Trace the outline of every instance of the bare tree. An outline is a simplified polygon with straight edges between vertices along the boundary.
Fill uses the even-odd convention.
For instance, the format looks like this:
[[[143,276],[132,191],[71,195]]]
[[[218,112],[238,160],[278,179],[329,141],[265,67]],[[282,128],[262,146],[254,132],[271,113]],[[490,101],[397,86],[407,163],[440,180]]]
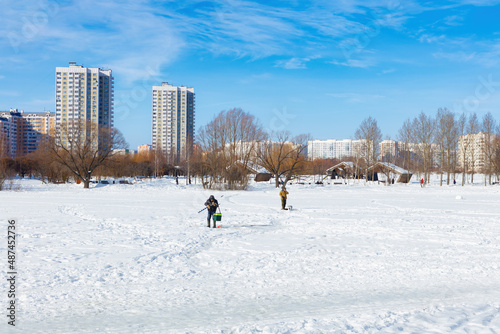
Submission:
[[[100,127],[90,122],[78,122],[60,128],[54,141],[52,148],[53,158],[65,166],[78,178],[82,180],[85,188],[89,188],[92,174],[98,167],[106,163],[114,154],[114,150],[124,148],[127,146],[126,142],[119,130],[111,128]]]
[[[0,157],[0,191],[2,190],[5,182],[8,179],[10,172],[9,164],[14,162],[11,158],[7,157]]]
[[[341,162],[340,161],[340,160],[336,158],[317,158],[313,160],[307,160],[305,166],[305,171],[304,169],[305,174],[313,175],[316,177],[317,175],[321,177],[318,181],[322,181],[324,178],[325,173],[327,169]]]
[[[194,141],[193,137],[190,133],[187,137],[186,142],[185,157],[185,161],[184,161],[186,173],[186,185],[191,183],[191,161],[194,154]]]
[[[471,145],[467,135],[467,116],[464,111],[460,116],[457,126],[458,132],[460,136],[459,139],[458,147],[460,158],[462,162],[462,186],[464,186],[466,181],[467,169],[468,165],[467,160],[467,156]]]
[[[497,182],[499,182],[500,178],[500,121],[496,128],[496,134],[493,140],[493,166],[494,172],[496,175]]]
[[[208,181],[204,181],[203,185],[211,188],[224,186],[230,189],[242,189],[246,187],[248,182],[248,171],[247,167],[251,159],[255,154],[257,147],[264,136],[261,126],[254,116],[249,114],[239,108],[235,108],[228,111],[221,111],[212,121],[202,128],[198,136],[201,147],[204,152],[205,164],[209,169],[207,172]]]
[[[471,140],[470,159],[470,166],[469,170],[471,177],[471,183],[475,182],[474,181],[474,176],[476,168],[476,161],[480,152],[477,150],[476,139],[474,135],[478,134],[480,127],[479,121],[476,113],[474,113],[470,116],[467,127],[467,132],[470,136],[469,139]]]
[[[223,184],[223,178],[222,171],[225,165],[224,156],[222,153],[222,148],[227,143],[221,132],[222,126],[221,118],[223,117],[220,114],[201,129],[198,134],[199,141],[204,152],[203,159],[204,165],[206,168],[202,174],[203,178],[202,180],[203,186],[212,189],[222,184]]]
[[[10,156],[9,147],[7,137],[3,130],[2,126],[2,122],[0,120],[0,158],[6,157]]]
[[[206,162],[205,156],[206,154],[201,150],[201,146],[197,144],[191,156],[190,160],[191,172],[194,177],[195,184],[197,181],[199,176],[200,177],[202,181],[203,180],[207,174],[210,169],[207,165]]]
[[[458,132],[454,114],[447,109],[438,108],[436,119],[436,143],[438,146],[440,158],[439,164],[441,173],[440,184],[441,186],[443,182],[443,171],[447,173],[447,185],[449,185],[451,175],[454,171],[453,163],[457,145],[458,137]]]
[[[444,126],[446,130],[444,143],[445,147],[445,153],[447,177],[447,185],[449,185],[451,181],[451,174],[455,180],[455,175],[457,159],[457,148],[459,136],[459,131],[457,122],[455,114],[449,111],[444,114]]]
[[[367,177],[368,177],[367,172],[368,168],[369,168],[377,162],[378,153],[379,149],[379,144],[382,138],[382,134],[380,129],[377,124],[376,120],[370,116],[367,119],[363,120],[359,127],[355,133],[355,138],[360,141],[359,148],[358,146],[357,152],[359,156],[363,161]]]
[[[436,124],[436,132],[434,138],[438,155],[438,159],[437,164],[439,169],[440,181],[440,186],[444,185],[443,184],[443,178],[444,170],[446,169],[445,164],[445,144],[444,146],[446,128],[444,119],[445,109],[439,108],[437,112],[436,119],[435,118]]]
[[[494,154],[495,156],[494,143],[496,126],[496,122],[494,119],[492,114],[489,112],[485,114],[482,120],[482,131],[484,135],[484,144],[483,148],[484,166],[483,170],[484,176],[484,181],[485,187],[487,184],[487,178],[490,186],[492,182],[492,175],[494,171]]]
[[[153,171],[153,175],[155,178],[160,177],[165,174],[162,167],[167,164],[167,158],[165,154],[161,149],[157,148],[154,148],[150,153],[152,157]]]
[[[430,180],[430,175],[432,170],[433,162],[434,146],[433,146],[436,129],[436,125],[434,119],[422,112],[413,120],[412,126],[414,135],[413,136],[418,144],[417,148],[419,155],[422,159],[422,171],[424,175],[424,179],[427,184]]]
[[[285,186],[293,176],[301,171],[305,164],[306,158],[306,153],[309,135],[301,135],[293,137],[288,131],[280,131],[268,134],[266,140],[259,146],[257,158],[257,163],[273,174],[275,175],[275,186],[279,187],[281,177],[285,176],[284,184]]]
[[[16,175],[18,167],[16,161],[13,159],[9,157],[2,157],[4,158],[0,158],[0,192],[3,188],[4,190],[4,185],[6,181]]]
[[[411,153],[410,146],[413,141],[412,121],[408,118],[403,124],[398,133],[398,140],[402,142],[404,146],[402,149],[403,159],[403,163],[402,168],[409,170],[412,168],[411,163]]]
[[[257,149],[259,144],[265,137],[261,126],[252,115],[245,113],[240,109],[233,109],[227,112],[227,116],[226,123],[228,131],[226,133],[228,143],[225,148],[225,155],[228,160],[228,165],[230,166],[227,170],[229,174],[226,178],[232,188],[242,186],[237,184],[243,182],[246,186],[248,172],[247,174],[246,168],[256,155]],[[232,185],[235,181],[236,185]]]

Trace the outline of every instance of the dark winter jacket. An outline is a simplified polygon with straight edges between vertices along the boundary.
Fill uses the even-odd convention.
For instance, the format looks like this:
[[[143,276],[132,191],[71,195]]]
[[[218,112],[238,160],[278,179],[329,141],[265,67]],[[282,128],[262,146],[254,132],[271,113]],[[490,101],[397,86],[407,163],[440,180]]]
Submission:
[[[218,206],[218,201],[215,199],[208,199],[205,203],[205,205],[207,208],[209,212],[215,212]]]

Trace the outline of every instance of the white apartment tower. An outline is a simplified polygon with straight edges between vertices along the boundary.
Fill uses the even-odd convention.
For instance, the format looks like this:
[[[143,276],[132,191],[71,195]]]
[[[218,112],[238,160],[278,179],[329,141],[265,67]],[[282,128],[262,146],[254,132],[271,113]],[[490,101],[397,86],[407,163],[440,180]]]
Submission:
[[[479,133],[460,136],[458,142],[458,163],[460,167],[464,166],[464,161],[468,171],[473,170],[477,172],[481,172],[489,166],[488,151],[493,150],[494,144],[493,144],[497,136],[493,134],[489,135],[480,131]]]
[[[308,159],[313,160],[318,158],[323,159],[329,159],[336,158],[340,159],[346,157],[354,157],[356,154],[356,150],[359,146],[360,141],[356,140],[349,139],[339,140],[331,139],[329,140],[318,140],[308,141]]]
[[[56,67],[56,126],[60,127],[61,125],[70,127],[78,121],[82,124],[90,121],[94,126],[103,127],[113,127],[113,123],[114,81],[111,70],[105,70],[98,68],[87,68],[72,62],[70,62],[68,67]]]
[[[185,158],[187,152],[193,147],[195,111],[194,107],[195,97],[194,88],[190,88],[182,86],[178,87],[163,82],[161,86],[153,86],[153,107],[152,142],[153,148],[164,153],[171,162],[177,162]]]

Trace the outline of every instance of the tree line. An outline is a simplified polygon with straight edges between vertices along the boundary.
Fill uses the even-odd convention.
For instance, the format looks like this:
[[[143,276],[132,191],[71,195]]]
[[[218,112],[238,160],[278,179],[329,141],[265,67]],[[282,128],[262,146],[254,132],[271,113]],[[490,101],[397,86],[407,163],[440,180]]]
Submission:
[[[84,187],[88,188],[92,178],[113,177],[153,177],[167,175],[186,176],[186,182],[200,180],[205,188],[216,189],[244,189],[247,185],[251,165],[258,164],[277,176],[276,186],[282,178],[286,184],[294,175],[303,172],[307,163],[306,154],[308,135],[294,136],[287,132],[266,133],[255,117],[238,108],[222,111],[201,129],[198,139],[183,155],[182,159],[175,161],[160,150],[131,155],[118,154],[116,150],[127,146],[122,134],[116,129],[97,127],[89,122],[79,122],[62,126],[57,132],[56,136],[33,153],[19,158],[0,157],[0,188],[7,178],[17,175],[21,177],[36,177],[44,182],[63,183],[72,180],[83,183]]]
[[[88,123],[80,123],[60,129],[55,137],[35,152],[15,159],[0,156],[0,191],[6,179],[14,175],[36,177],[46,182],[60,183],[76,180],[88,188],[92,178],[113,177],[153,177],[165,175],[185,176],[186,183],[201,182],[207,189],[246,189],[250,174],[261,168],[274,176],[275,187],[286,184],[297,175],[323,175],[327,169],[340,161],[336,159],[317,159],[313,161],[307,160],[307,146],[310,138],[308,134],[294,135],[287,131],[275,131],[267,132],[255,117],[239,108],[234,108],[215,115],[211,121],[200,129],[198,136],[184,153],[182,159],[174,161],[159,150],[132,155],[117,154],[116,149],[128,147],[121,133],[117,129],[97,128]],[[450,184],[456,173],[462,173],[463,184],[469,179],[471,183],[478,167],[474,165],[476,159],[465,159],[479,152],[473,151],[473,142],[458,138],[483,132],[484,136],[482,172],[486,175],[485,183],[492,183],[492,176],[500,177],[500,126],[489,112],[480,120],[475,113],[458,115],[443,107],[432,116],[421,113],[416,117],[407,119],[399,130],[396,140],[400,143],[396,154],[381,154],[379,145],[383,136],[375,118],[367,117],[353,133],[359,144],[353,157],[345,157],[341,160],[352,161],[365,170],[364,175],[368,177],[367,169],[378,161],[391,162],[414,173],[419,173],[428,181],[431,173],[440,173],[442,183]]]
[[[431,173],[438,173],[440,177],[440,185],[450,184],[457,174],[462,174],[462,186],[467,182],[473,183],[475,173],[480,172],[485,175],[484,184],[492,184],[493,177],[500,178],[500,123],[497,123],[491,113],[486,113],[480,120],[476,113],[463,113],[458,115],[445,108],[439,108],[435,115],[428,115],[422,112],[416,117],[406,119],[397,134],[398,148],[395,154],[379,151],[379,145],[382,140],[382,135],[376,121],[370,117],[362,122],[355,134],[356,139],[363,140],[359,154],[352,159],[361,161],[362,165],[368,166],[379,160],[392,163],[423,177],[425,182],[429,181]]]

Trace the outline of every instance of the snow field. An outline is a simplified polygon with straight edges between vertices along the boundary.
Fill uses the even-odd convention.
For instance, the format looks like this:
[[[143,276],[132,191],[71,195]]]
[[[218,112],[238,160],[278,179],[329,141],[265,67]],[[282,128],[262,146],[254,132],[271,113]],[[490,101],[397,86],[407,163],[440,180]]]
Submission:
[[[3,224],[14,217],[18,222],[19,310],[17,331],[35,333],[389,333],[395,332],[436,333],[500,333],[500,187],[454,186],[421,188],[417,185],[380,186],[376,185],[316,186],[290,185],[288,203],[294,206],[293,212],[281,211],[278,191],[269,184],[252,185],[250,191],[208,192],[197,186],[176,185],[172,180],[162,179],[127,185],[94,186],[90,191],[75,185],[44,185],[35,181],[22,180],[20,192],[0,192]],[[222,229],[206,228],[206,211],[197,214],[210,194],[214,194],[222,206]],[[0,327],[13,332],[3,321]],[[5,241],[0,250],[5,253]],[[2,291],[7,291],[3,280]]]

